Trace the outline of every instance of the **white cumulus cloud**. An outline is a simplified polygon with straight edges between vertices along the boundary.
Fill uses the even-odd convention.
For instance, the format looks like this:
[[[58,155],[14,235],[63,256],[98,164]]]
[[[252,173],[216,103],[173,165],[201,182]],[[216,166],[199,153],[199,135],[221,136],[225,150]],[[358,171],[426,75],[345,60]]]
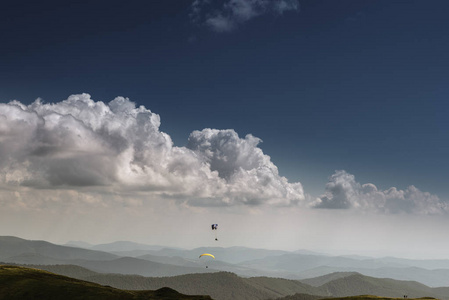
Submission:
[[[365,184],[361,184],[355,180],[355,176],[345,171],[341,170],[335,172],[330,178],[326,186],[326,190],[325,194],[319,197],[312,203],[312,207],[317,208],[340,209],[355,209],[394,214],[399,213],[422,214],[440,214],[449,212],[449,205],[445,202],[440,200],[438,196],[422,191],[413,186],[409,186],[406,190],[400,190],[394,187],[384,190],[380,190],[373,184],[369,183]]]
[[[304,200],[304,193],[301,183],[289,183],[285,177],[279,176],[277,167],[271,162],[270,157],[264,154],[257,146],[261,140],[249,134],[242,140],[234,130],[226,130],[206,129],[191,133],[187,147],[195,152],[201,160],[207,164],[212,172],[217,172],[218,176],[226,182],[228,186],[225,193],[226,197],[226,201],[232,202],[239,201],[249,204],[269,203],[286,205]]]
[[[169,135],[159,130],[161,122],[160,117],[143,106],[138,107],[127,98],[119,97],[108,103],[92,100],[89,94],[71,95],[67,100],[51,104],[43,103],[39,99],[29,105],[14,101],[0,106],[0,185],[10,188],[67,190],[95,188],[97,193],[130,192],[177,199],[191,205],[208,206],[246,204],[251,205],[267,204],[278,205],[292,205],[305,199],[301,183],[289,183],[286,178],[279,175],[277,168],[258,146],[259,139],[251,135],[241,139],[234,130],[206,129],[194,132],[190,135],[187,147],[175,147]]]
[[[295,11],[299,10],[299,2],[296,0],[227,0],[223,1],[211,0],[196,0],[192,3],[190,16],[192,21],[198,24],[204,24],[208,26],[213,30],[217,32],[228,32],[233,30],[242,24],[256,17],[267,14],[280,15],[287,11]]]

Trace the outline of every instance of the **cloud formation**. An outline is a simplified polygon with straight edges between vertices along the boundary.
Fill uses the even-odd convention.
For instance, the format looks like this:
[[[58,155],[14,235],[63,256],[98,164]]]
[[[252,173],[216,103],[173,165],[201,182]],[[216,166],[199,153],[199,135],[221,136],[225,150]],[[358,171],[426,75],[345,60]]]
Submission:
[[[89,94],[71,95],[67,100],[52,104],[42,103],[39,99],[28,106],[16,101],[0,105],[0,205],[14,207],[7,200],[15,201],[15,205],[36,209],[54,203],[58,197],[87,204],[91,203],[100,206],[106,201],[122,201],[129,199],[127,206],[138,204],[149,199],[173,199],[191,206],[275,205],[280,206],[307,204],[312,208],[349,209],[381,213],[440,214],[449,212],[449,205],[436,196],[411,186],[404,190],[393,187],[380,191],[373,183],[362,184],[356,181],[354,176],[344,171],[336,171],[330,178],[323,195],[313,200],[310,196],[305,197],[301,183],[291,183],[284,177],[280,176],[277,168],[258,146],[261,140],[250,134],[242,138],[233,130],[204,129],[190,133],[186,147],[175,147],[169,135],[160,131],[160,117],[143,106],[138,107],[127,98],[119,97],[108,103],[93,101]],[[29,202],[30,195],[34,195],[34,203]],[[53,190],[51,197],[45,190]],[[129,195],[123,197],[113,195]]]
[[[199,24],[203,24],[217,32],[229,32],[235,29],[242,24],[256,17],[267,14],[280,15],[287,11],[299,11],[299,4],[298,0],[227,0],[223,1],[211,0],[195,0],[192,4],[190,17],[193,22]]]
[[[261,149],[257,147],[261,140],[249,134],[242,140],[234,130],[227,130],[205,129],[204,130],[191,132],[187,147],[193,151],[198,156],[201,161],[206,163],[212,172],[217,174],[220,178],[226,182],[230,188],[226,189],[225,194],[226,201],[234,202],[239,197],[244,203],[251,204],[259,204],[263,203],[282,204],[286,205],[304,200],[304,193],[301,183],[289,183],[285,177],[279,176],[277,167],[271,162],[270,157],[264,154]]]
[[[326,186],[326,192],[312,203],[312,207],[317,208],[340,209],[354,209],[393,214],[399,213],[422,214],[441,214],[449,212],[449,205],[442,201],[438,197],[427,192],[423,192],[413,186],[409,186],[406,190],[399,190],[393,187],[383,191],[378,189],[375,185],[370,183],[362,184],[356,182],[355,176],[345,171],[341,170],[335,172],[330,178]]]
[[[208,206],[245,204],[250,205],[268,204],[277,205],[292,205],[305,199],[301,183],[289,183],[286,178],[279,175],[277,168],[258,146],[259,139],[251,135],[241,139],[234,130],[206,129],[194,132],[190,135],[187,147],[175,147],[169,135],[160,131],[160,117],[143,106],[137,107],[128,98],[118,97],[107,104],[95,101],[87,94],[71,95],[67,100],[52,104],[42,103],[39,99],[28,106],[16,101],[0,105],[0,185],[7,187],[21,187],[29,189],[86,189],[94,187],[99,191],[128,191],[177,199],[191,205]]]

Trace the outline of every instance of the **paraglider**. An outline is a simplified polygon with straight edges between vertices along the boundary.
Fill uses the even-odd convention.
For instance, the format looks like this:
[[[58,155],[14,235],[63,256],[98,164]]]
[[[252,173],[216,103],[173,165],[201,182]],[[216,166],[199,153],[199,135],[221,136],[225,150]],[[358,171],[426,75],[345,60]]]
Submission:
[[[205,254],[201,254],[199,257],[200,260],[201,258],[202,257],[213,257],[211,258],[215,259],[215,256],[211,254],[207,253],[203,253]],[[206,268],[208,268],[207,262],[207,258],[206,261]]]
[[[209,256],[213,258],[214,259],[215,259],[214,255],[207,253],[203,253],[205,254],[202,254],[198,257],[201,258],[203,256]]]
[[[219,241],[218,240],[217,236],[218,224],[212,224],[211,227],[214,232],[215,232],[215,241]]]

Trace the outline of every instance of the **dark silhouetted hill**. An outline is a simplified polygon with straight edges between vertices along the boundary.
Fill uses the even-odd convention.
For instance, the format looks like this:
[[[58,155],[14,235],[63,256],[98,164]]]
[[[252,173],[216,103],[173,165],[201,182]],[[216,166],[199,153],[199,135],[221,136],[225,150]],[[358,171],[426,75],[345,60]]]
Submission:
[[[79,299],[105,300],[152,299],[180,300],[185,299],[212,299],[208,296],[191,296],[183,295],[170,288],[164,288],[154,291],[127,291],[75,279],[40,270],[15,266],[4,265],[0,265],[0,299],[10,300],[39,299],[53,300],[51,299],[62,299],[66,300]]]

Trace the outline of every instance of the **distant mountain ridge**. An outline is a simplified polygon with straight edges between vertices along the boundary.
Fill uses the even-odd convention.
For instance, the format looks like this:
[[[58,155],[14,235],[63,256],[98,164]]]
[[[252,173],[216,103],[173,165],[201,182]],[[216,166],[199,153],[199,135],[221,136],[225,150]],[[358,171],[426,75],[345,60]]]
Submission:
[[[70,241],[65,244],[61,246],[75,247],[87,249],[94,246],[95,245],[86,242],[80,241]]]
[[[165,246],[151,245],[149,245],[138,243],[126,241],[118,241],[116,242],[108,243],[104,244],[94,245],[90,247],[91,250],[95,250],[111,252],[133,251],[134,250],[160,250],[166,248]]]
[[[300,254],[307,253],[304,249],[300,252],[290,252],[278,250],[254,249],[242,247],[203,247],[189,250],[174,248],[165,248],[157,250],[158,246],[152,246],[129,242],[121,242],[99,245],[104,249],[109,248],[112,252],[57,245],[43,241],[32,241],[9,236],[0,238],[0,261],[14,263],[51,265],[60,264],[67,265],[71,264],[86,267],[98,272],[121,273],[155,277],[180,275],[194,273],[206,273],[223,271],[231,272],[244,277],[266,276],[300,280],[317,277],[331,273],[356,272],[367,276],[400,280],[410,280],[417,281],[432,287],[442,287],[449,286],[449,269],[434,269],[430,268],[438,265],[445,266],[449,260],[412,260],[396,258],[375,258],[339,256],[328,256],[321,254]],[[208,268],[198,259],[198,255],[205,252],[213,253],[216,258]],[[141,249],[113,252],[119,249],[133,249],[134,246]]]
[[[337,279],[348,277],[348,276],[357,274],[359,273],[353,272],[334,272],[336,273],[332,273],[325,275],[317,277],[300,280],[302,282],[309,285],[317,287]]]
[[[166,248],[161,249],[156,251],[149,251],[145,253],[147,254],[159,256],[177,257],[181,257],[189,259],[193,259],[197,258],[199,253],[206,253],[204,252],[213,253],[218,258],[222,261],[229,263],[235,264],[239,264],[247,260],[260,259],[290,253],[282,250],[275,250],[257,249],[242,247],[231,247],[227,248],[217,247],[199,247],[194,249],[188,250],[184,249]],[[145,255],[141,252],[139,256]]]
[[[159,263],[146,260],[128,257],[123,257],[107,252],[57,245],[43,241],[33,241],[12,237],[0,237],[0,261],[9,263],[54,265],[57,264],[70,264],[85,267],[98,272],[110,273],[137,274],[145,276],[171,276],[194,273],[213,272],[213,269],[205,269],[199,262],[196,267],[190,267]]]
[[[9,258],[18,256],[24,254],[35,254],[57,260],[89,259],[94,260],[109,260],[119,258],[119,256],[110,253],[85,249],[75,247],[61,246],[44,241],[26,240],[11,236],[0,236],[0,260],[4,260]]]

